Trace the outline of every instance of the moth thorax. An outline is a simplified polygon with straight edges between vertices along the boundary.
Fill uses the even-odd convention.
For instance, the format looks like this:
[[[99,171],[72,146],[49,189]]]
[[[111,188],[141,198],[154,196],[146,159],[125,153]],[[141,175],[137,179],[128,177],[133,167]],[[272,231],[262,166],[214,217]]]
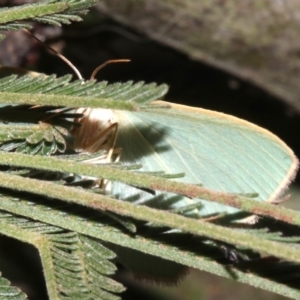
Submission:
[[[105,150],[107,153],[113,149],[115,141],[117,130],[117,123],[113,115],[113,110],[105,109],[78,108],[75,113],[84,113],[83,117],[75,119],[75,122],[80,123],[81,127],[74,127],[71,132],[71,134],[74,138],[74,142],[73,147],[75,151],[86,153],[93,153]]]

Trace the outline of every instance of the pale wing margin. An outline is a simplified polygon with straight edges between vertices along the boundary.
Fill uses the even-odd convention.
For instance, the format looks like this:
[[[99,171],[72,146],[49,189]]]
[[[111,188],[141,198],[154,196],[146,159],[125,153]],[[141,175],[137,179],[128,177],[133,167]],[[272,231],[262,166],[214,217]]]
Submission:
[[[258,200],[268,201],[278,197],[295,175],[298,166],[298,162],[292,151],[277,137],[268,131],[246,121],[224,114],[206,110],[168,103],[171,108],[152,108],[148,110],[139,112],[126,112],[116,111],[115,115],[119,123],[119,133],[117,146],[123,149],[121,161],[132,163],[142,163],[144,171],[164,171],[168,173],[186,172],[186,177],[177,179],[189,183],[200,184],[214,190],[232,193],[251,193],[255,192],[259,194]],[[142,202],[153,201],[153,196],[137,189],[116,183],[113,192],[119,197],[135,197]],[[238,210],[222,205],[202,200],[204,205],[200,212],[201,217],[220,212],[234,212]],[[175,206],[190,203],[191,199],[183,198],[175,204]],[[158,201],[168,201],[170,194],[157,196]],[[160,105],[167,102],[159,102]]]
[[[247,135],[247,132],[252,132],[259,136],[266,141],[273,145],[272,150],[275,150],[275,153],[271,153],[271,151],[265,147],[260,147],[264,152],[269,151],[270,156],[275,156],[277,150],[281,151],[281,156],[276,157],[276,163],[282,166],[282,173],[283,177],[281,181],[278,185],[276,189],[270,195],[268,200],[272,200],[278,198],[285,190],[291,182],[295,177],[297,173],[299,166],[299,162],[297,158],[291,149],[279,138],[268,130],[249,122],[230,115],[208,110],[170,103],[166,103],[173,109],[170,110],[176,113],[176,114],[180,113],[187,117],[193,115],[194,118],[198,118],[199,115],[204,115],[216,121],[221,122],[230,123],[234,127],[239,127],[243,129],[243,135]],[[154,105],[162,105],[167,102],[161,101],[156,101]]]

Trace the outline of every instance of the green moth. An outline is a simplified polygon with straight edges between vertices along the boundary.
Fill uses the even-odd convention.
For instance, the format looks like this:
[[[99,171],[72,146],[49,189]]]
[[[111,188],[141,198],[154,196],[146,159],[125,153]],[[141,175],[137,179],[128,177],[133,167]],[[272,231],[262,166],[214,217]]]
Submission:
[[[118,158],[124,163],[141,163],[143,167],[141,171],[153,172],[158,171],[163,171],[167,173],[175,173],[184,172],[185,176],[176,180],[194,184],[198,184],[215,191],[240,194],[257,193],[256,201],[273,201],[280,197],[291,181],[295,176],[298,166],[298,161],[291,149],[279,138],[267,130],[238,118],[217,112],[160,101],[156,101],[150,107],[136,112],[96,109],[85,111],[85,116],[79,121],[82,125],[80,131],[73,133],[77,140],[76,148],[90,152],[95,152],[104,149],[108,153],[104,161],[110,161],[116,149],[121,150]],[[116,197],[122,199],[130,199],[135,203],[151,204],[154,200],[161,207],[172,202],[173,207],[186,205],[196,200],[164,193],[152,194],[134,187],[115,182],[112,186],[110,192]],[[237,209],[201,199],[203,206],[199,211],[200,216],[205,217],[218,213],[234,213]]]

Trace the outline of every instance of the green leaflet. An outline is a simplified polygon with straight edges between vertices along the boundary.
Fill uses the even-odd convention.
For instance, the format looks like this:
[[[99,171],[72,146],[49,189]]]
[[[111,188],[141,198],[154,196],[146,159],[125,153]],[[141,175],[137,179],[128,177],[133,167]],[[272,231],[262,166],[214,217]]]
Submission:
[[[15,126],[15,128],[10,130],[9,135],[3,134],[1,138],[4,140],[0,145],[0,150],[7,151],[13,151],[22,153],[35,155],[36,154],[50,155],[59,152],[64,152],[66,148],[66,142],[63,136],[68,133],[62,128],[56,128],[50,125],[45,124],[38,126]],[[1,131],[1,125],[0,128]]]
[[[70,83],[71,76],[66,76],[58,78],[51,76],[47,77],[43,75],[33,78],[30,76],[23,76],[19,78],[14,75],[0,79],[0,101],[6,104],[45,105],[49,106],[82,107],[98,107],[115,109],[138,110],[141,106],[146,104],[161,97],[167,92],[168,88],[165,84],[159,86],[154,83],[146,84],[143,82],[134,83],[130,81],[123,83],[107,84],[107,82],[101,82],[97,83],[93,80],[85,82],[78,80]],[[8,114],[7,110],[12,107],[4,107],[0,109],[0,120],[10,122],[33,122],[31,121],[23,120],[22,115],[18,118]]]
[[[109,260],[114,258],[115,254],[100,244],[99,241],[80,235],[75,232],[69,231],[50,225],[11,215],[0,211],[0,216],[1,232],[13,237],[16,237],[23,241],[34,245],[38,250],[40,254],[45,276],[48,292],[50,299],[62,299],[65,297],[83,299],[98,299],[102,294],[104,299],[112,299],[117,300],[121,298],[114,294],[122,292],[124,289],[122,285],[107,277],[115,273],[116,267]],[[9,292],[12,299],[26,299],[24,295],[16,288],[3,286],[0,290],[0,297],[6,291],[7,298],[0,299],[8,299]]]
[[[16,214],[24,214],[34,218],[37,216],[44,222],[55,224],[64,228],[74,230],[82,234],[96,237],[102,240],[133,249],[168,260],[230,278],[234,275],[238,281],[253,285],[262,288],[290,297],[297,299],[299,298],[299,293],[296,288],[292,288],[288,282],[284,285],[280,283],[284,270],[284,277],[291,281],[297,286],[298,282],[298,265],[294,265],[289,263],[277,264],[271,264],[267,262],[267,269],[272,268],[272,273],[267,276],[273,279],[265,279],[255,272],[249,273],[250,264],[245,265],[246,270],[244,272],[235,267],[234,265],[230,266],[230,271],[219,263],[214,261],[221,255],[217,253],[213,242],[209,243],[204,239],[198,236],[185,237],[184,233],[165,234],[163,230],[158,228],[156,235],[153,231],[155,228],[145,231],[139,229],[140,234],[133,236],[123,232],[114,226],[109,226],[99,218],[95,219],[95,213],[89,212],[82,207],[74,207],[58,201],[49,200],[31,195],[23,196],[19,193],[12,193],[11,197],[3,197],[0,206],[6,210],[12,209]],[[35,228],[40,231],[50,233],[50,228],[54,228],[53,233],[57,232],[56,226],[44,226],[39,225]],[[30,230],[27,242],[34,243],[35,234]],[[5,226],[1,223],[1,227],[6,235],[11,236],[9,228]],[[265,275],[266,265],[261,264],[262,267],[260,271]],[[17,239],[24,240],[20,235],[14,234]],[[57,236],[54,240],[63,240],[64,238]],[[69,240],[74,241],[74,237],[71,236]],[[41,247],[41,250],[47,250],[48,248]],[[47,243],[41,242],[40,246]],[[10,219],[11,215],[6,214]],[[97,253],[102,252],[97,249]],[[107,256],[108,260],[112,256]],[[19,233],[24,234],[18,229]],[[206,247],[210,245],[213,247]]]
[[[0,280],[0,299],[22,300],[27,299],[28,299],[26,295],[18,288],[11,286],[9,281],[4,278],[1,275]]]
[[[78,16],[87,13],[87,9],[96,4],[97,0],[67,0],[61,1],[52,0],[42,3],[37,3],[27,4],[10,8],[0,8],[0,27],[1,31],[10,30],[18,30],[22,28],[30,29],[32,25],[26,24],[26,20],[30,19],[38,22],[47,23],[52,25],[61,26],[61,24],[69,24],[73,21],[79,21],[83,20]],[[23,21],[23,23],[18,23],[19,19]],[[1,36],[2,39],[5,36]]]

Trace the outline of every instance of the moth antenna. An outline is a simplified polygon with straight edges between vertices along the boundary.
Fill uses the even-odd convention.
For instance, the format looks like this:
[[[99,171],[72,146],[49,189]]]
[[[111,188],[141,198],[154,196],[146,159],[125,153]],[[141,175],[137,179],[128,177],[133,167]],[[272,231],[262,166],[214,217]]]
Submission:
[[[116,59],[114,60],[108,60],[96,68],[93,72],[90,78],[91,79],[95,79],[95,77],[99,71],[100,70],[106,66],[107,65],[112,63],[116,63],[129,62],[132,60],[128,59]]]
[[[26,33],[30,35],[39,43],[44,46],[44,47],[52,52],[60,58],[68,65],[69,65],[77,76],[79,80],[83,80],[83,78],[81,74],[77,68],[64,56],[40,40],[32,33],[28,30],[27,29],[23,29]]]

